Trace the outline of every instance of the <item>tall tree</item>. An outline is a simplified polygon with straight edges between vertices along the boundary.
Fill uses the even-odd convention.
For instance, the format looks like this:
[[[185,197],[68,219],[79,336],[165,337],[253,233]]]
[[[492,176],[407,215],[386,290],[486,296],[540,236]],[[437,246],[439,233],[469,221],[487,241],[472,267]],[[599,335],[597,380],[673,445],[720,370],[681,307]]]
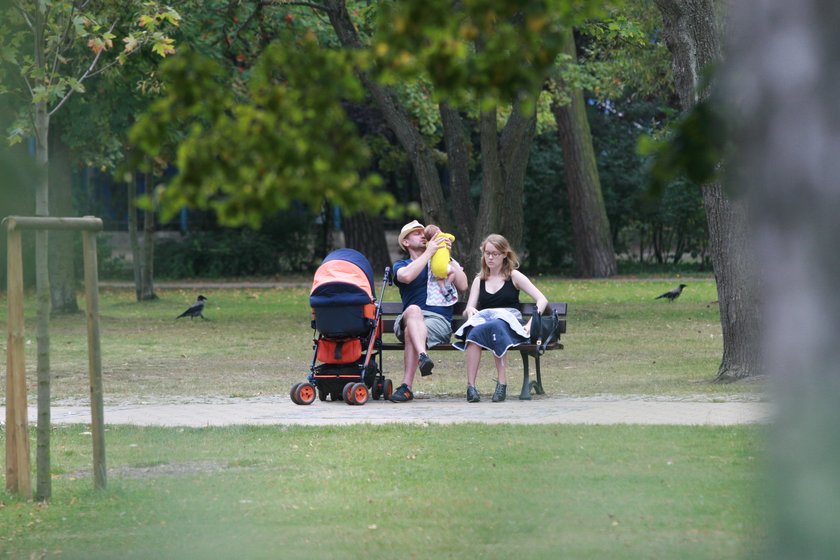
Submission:
[[[723,338],[723,355],[716,378],[720,382],[730,382],[760,373],[758,334],[759,317],[754,266],[747,228],[747,208],[745,200],[734,198],[727,193],[718,179],[702,186],[709,235],[710,251],[716,280]],[[673,74],[677,93],[684,110],[689,110],[709,95],[709,89],[702,84],[704,75],[722,60],[722,25],[725,20],[721,2],[714,0],[655,0],[663,18],[665,39],[673,57]]]
[[[281,88],[291,95],[294,87],[310,93],[300,96],[305,103],[312,101],[313,80],[298,80],[291,56],[311,73],[326,56],[353,64],[368,96],[373,100],[410,162],[420,191],[424,219],[457,234],[456,254],[474,269],[478,261],[477,243],[490,231],[503,231],[517,247],[522,244],[524,175],[535,130],[536,97],[561,45],[563,29],[602,11],[602,2],[516,2],[509,0],[458,3],[454,8],[448,0],[429,2],[413,0],[382,4],[328,0],[322,3],[261,4],[243,18],[237,2],[226,3],[236,25],[225,33],[223,44],[240,44],[246,52],[235,53],[234,60],[247,60],[266,36],[274,43],[259,55],[262,60],[271,49],[287,58],[275,64],[272,76],[258,80],[282,80]],[[182,204],[214,206],[223,223],[255,222],[296,190],[284,180],[252,189],[238,188],[252,181],[240,176],[252,167],[229,148],[230,162],[210,161],[200,153],[211,153],[206,144],[197,152],[199,134],[190,132],[178,151],[179,174],[159,199],[170,211]],[[152,108],[157,121],[182,122],[182,116],[203,114],[201,131],[205,141],[227,127],[227,118],[217,121],[212,118],[215,96],[194,95],[195,88],[177,77],[173,68],[169,100]],[[399,93],[405,82],[431,84],[430,96],[437,104],[446,153],[440,153],[439,137],[432,143]],[[307,20],[311,27],[290,41],[287,31],[260,22],[277,22],[278,10],[288,10],[282,18],[295,33],[299,17],[290,9],[324,12],[335,35],[327,35],[317,19]],[[477,207],[470,193],[471,138],[464,132],[468,128],[467,111],[474,115],[481,156],[481,195]],[[139,119],[134,138],[145,152],[157,157],[164,134],[151,120]],[[229,95],[225,103],[253,105],[256,91],[246,84],[265,71],[245,64],[237,91],[244,96]],[[238,181],[227,175],[225,184],[236,184],[238,193],[213,178],[214,170],[229,169],[236,162]],[[261,116],[280,123],[289,117],[270,104],[259,103]],[[319,145],[319,139],[312,140],[301,123],[294,123],[297,137],[307,138],[307,145]],[[271,143],[263,141],[249,149],[253,158],[261,155]],[[442,184],[440,168],[448,164],[450,185]],[[347,79],[333,75],[325,92]],[[244,127],[245,113],[233,117]],[[335,92],[346,99],[351,88]],[[328,158],[338,171],[340,159]],[[358,190],[358,201],[370,195]],[[323,190],[315,187],[310,194],[318,196]],[[316,54],[313,45],[326,50]],[[260,32],[248,31],[253,23]],[[198,77],[195,64],[191,76]],[[343,207],[351,214],[356,208]],[[336,46],[344,50],[330,53]],[[345,202],[356,204],[351,196]]]
[[[74,252],[74,243],[77,233],[65,231],[54,231],[49,234],[49,275],[52,313],[75,313],[79,311],[76,295],[77,288]],[[68,146],[62,142],[59,134],[50,134],[51,156],[49,164],[50,174],[49,206],[53,215],[70,217],[75,215],[72,197],[72,180],[73,174],[72,155]]]
[[[602,278],[617,275],[617,266],[610,228],[603,197],[583,93],[580,88],[560,83],[568,101],[561,102],[557,93],[552,98],[552,110],[555,116],[560,144],[562,148],[575,245],[575,261],[577,273],[584,277]],[[574,66],[577,57],[577,51],[572,30],[567,30],[563,52]]]
[[[358,172],[369,167],[370,152],[349,120],[341,101],[360,97],[362,89],[352,74],[345,53],[321,49],[313,36],[305,36],[288,45],[278,42],[267,46],[245,80],[232,83],[225,67],[199,54],[187,51],[164,64],[162,74],[166,92],[136,121],[129,138],[139,149],[132,157],[145,163],[175,153],[173,164],[179,171],[166,186],[152,193],[160,204],[162,220],[167,220],[185,206],[214,210],[221,224],[260,226],[264,217],[288,208],[294,200],[307,204],[316,212],[326,198],[349,214],[364,209],[376,213],[394,204],[393,197],[379,189],[380,178]]]
[[[18,115],[10,135],[13,144],[31,134],[35,141],[35,161],[41,171],[35,190],[35,216],[49,216],[49,136],[51,119],[66,103],[72,95],[84,93],[84,83],[95,74],[104,54],[113,48],[116,21],[126,13],[136,13],[145,29],[126,37],[126,48],[112,60],[111,65],[122,61],[143,42],[153,42],[156,50],[163,55],[171,51],[171,40],[160,31],[163,22],[177,24],[178,14],[170,9],[156,10],[157,6],[151,3],[135,6],[129,1],[126,5],[53,1],[14,0],[0,10],[0,33],[9,45],[4,51],[4,62],[15,69],[14,84],[8,88],[4,86],[0,93],[16,94],[19,100]],[[38,402],[38,440],[36,457],[38,469],[36,498],[47,500],[51,493],[49,473],[49,441],[50,419],[49,401],[50,363],[49,319],[51,302],[48,261],[48,237],[46,231],[36,231],[37,350]],[[141,13],[137,9],[151,9],[153,14]]]
[[[135,288],[135,296],[137,301],[145,301],[154,300],[158,298],[154,290],[153,274],[154,248],[153,234],[154,230],[154,212],[150,210],[139,210],[136,204],[137,196],[137,184],[140,180],[140,174],[135,174],[128,182],[128,224],[130,244],[132,252],[132,265]],[[152,172],[142,174],[145,188],[149,190],[153,177]],[[138,214],[142,215],[142,243],[140,232]]]
[[[377,216],[372,216],[364,212],[357,212],[344,218],[345,247],[357,249],[368,257],[376,275],[383,271],[387,267],[391,267],[390,253],[383,234],[384,228],[381,218]]]
[[[450,179],[449,200],[444,194],[434,152],[392,90],[386,84],[394,77],[361,72],[362,79],[410,159],[420,186],[421,202],[426,220],[456,234],[459,256],[472,272],[478,268],[478,245],[488,233],[502,231],[516,248],[521,248],[523,229],[522,204],[525,172],[536,125],[535,101],[539,87],[541,69],[532,67],[521,53],[500,52],[493,33],[509,38],[516,37],[521,42],[533,14],[517,5],[501,2],[497,16],[481,19],[477,14],[478,7],[470,5],[453,20],[461,23],[442,35],[463,42],[459,52],[475,52],[468,60],[461,60],[461,55],[446,51],[444,44],[429,50],[429,66],[410,63],[408,69],[401,67],[408,53],[420,50],[419,44],[449,26],[434,6],[405,2],[382,20],[372,48],[382,54],[381,66],[398,75],[418,76],[432,68],[441,72],[439,76],[430,73],[436,86],[450,93],[439,106]],[[465,91],[483,100],[478,117],[481,164],[481,196],[476,209],[469,194],[470,175],[469,168],[470,149],[461,112],[452,104],[463,105]],[[360,50],[366,47],[348,10],[346,0],[329,0],[326,4],[330,21],[344,47]],[[467,66],[485,66],[485,71],[501,78],[501,83],[486,83],[480,79],[472,81],[478,74],[458,77],[455,67],[462,62]],[[499,102],[505,99],[513,102],[513,108],[500,131],[498,114]],[[527,74],[511,77],[510,68],[527,68]],[[518,62],[503,60],[504,54],[524,57]],[[534,60],[552,56],[536,48]],[[551,45],[554,36],[549,33],[546,43]]]
[[[840,502],[840,441],[835,428],[840,422],[840,346],[836,343],[840,325],[840,298],[836,289],[840,282],[840,253],[835,249],[840,230],[840,166],[837,158],[840,84],[840,38],[835,31],[840,23],[840,4],[826,0],[768,0],[758,3],[733,3],[725,96],[739,132],[735,135],[740,187],[749,194],[754,236],[762,270],[761,299],[765,314],[785,320],[767,320],[762,327],[764,360],[773,383],[776,413],[769,431],[772,515],[765,557],[775,559],[835,557],[840,543],[835,506]]]

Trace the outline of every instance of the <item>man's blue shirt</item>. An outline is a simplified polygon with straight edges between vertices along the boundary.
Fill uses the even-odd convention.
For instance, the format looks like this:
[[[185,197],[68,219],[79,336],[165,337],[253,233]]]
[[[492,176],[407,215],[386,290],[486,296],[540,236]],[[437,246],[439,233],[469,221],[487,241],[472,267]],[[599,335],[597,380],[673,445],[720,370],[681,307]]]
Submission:
[[[407,284],[400,282],[397,278],[397,274],[400,269],[411,264],[412,259],[405,259],[396,262],[393,267],[394,281],[399,289],[404,309],[410,305],[417,305],[422,309],[436,313],[451,321],[453,314],[453,306],[430,306],[426,304],[427,296],[427,286],[429,270],[428,265],[423,269],[413,281]]]

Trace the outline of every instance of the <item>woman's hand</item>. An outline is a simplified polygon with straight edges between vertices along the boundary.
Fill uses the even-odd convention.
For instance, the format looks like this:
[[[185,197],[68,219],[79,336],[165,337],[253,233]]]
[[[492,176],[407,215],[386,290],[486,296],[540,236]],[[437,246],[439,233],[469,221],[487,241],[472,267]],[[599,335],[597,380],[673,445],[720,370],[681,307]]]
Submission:
[[[478,310],[473,307],[466,307],[464,310],[463,315],[465,319],[469,319],[474,315],[478,313]]]
[[[529,319],[527,323],[524,326],[523,324],[523,328],[528,335],[530,335],[530,331],[532,320],[533,319]]]

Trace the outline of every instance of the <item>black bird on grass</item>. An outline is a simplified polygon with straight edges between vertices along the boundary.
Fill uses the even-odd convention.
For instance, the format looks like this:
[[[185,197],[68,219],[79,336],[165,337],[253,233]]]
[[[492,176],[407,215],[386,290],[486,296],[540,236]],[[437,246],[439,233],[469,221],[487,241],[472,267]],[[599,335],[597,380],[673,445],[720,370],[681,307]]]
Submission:
[[[654,299],[667,298],[669,301],[669,303],[672,302],[680,296],[683,290],[687,285],[681,283],[679,286],[665,293],[664,293]]]
[[[204,295],[199,295],[196,300],[192,305],[176,318],[176,320],[186,316],[191,318],[200,317],[203,319],[207,319],[203,315],[203,310],[205,306],[205,300],[207,299]]]

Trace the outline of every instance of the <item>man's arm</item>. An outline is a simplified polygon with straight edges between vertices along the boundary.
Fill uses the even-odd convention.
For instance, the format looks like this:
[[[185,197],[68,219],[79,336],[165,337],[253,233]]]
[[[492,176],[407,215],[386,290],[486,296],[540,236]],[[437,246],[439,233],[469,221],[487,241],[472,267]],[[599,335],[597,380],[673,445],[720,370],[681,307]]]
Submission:
[[[403,284],[409,284],[426,268],[433,255],[439,247],[450,240],[439,237],[427,242],[425,251],[407,265],[399,269],[396,273],[396,277],[399,282]]]
[[[459,263],[453,259],[450,262],[452,269],[448,276],[447,280],[451,282],[455,286],[458,291],[463,292],[467,290],[469,286],[469,282],[465,272]]]

